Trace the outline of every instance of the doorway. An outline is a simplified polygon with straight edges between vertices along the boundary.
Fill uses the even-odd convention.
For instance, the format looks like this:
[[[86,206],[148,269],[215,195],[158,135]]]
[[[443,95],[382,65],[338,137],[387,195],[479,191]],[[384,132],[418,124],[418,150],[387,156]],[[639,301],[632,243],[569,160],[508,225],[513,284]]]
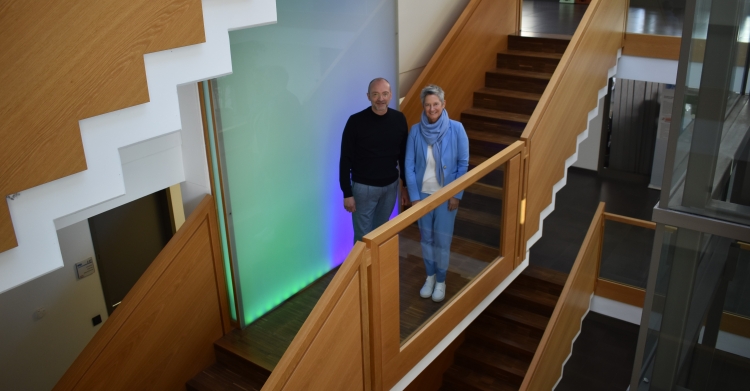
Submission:
[[[172,237],[173,233],[167,190],[165,189],[128,203],[90,218],[89,223],[107,310],[111,314]]]

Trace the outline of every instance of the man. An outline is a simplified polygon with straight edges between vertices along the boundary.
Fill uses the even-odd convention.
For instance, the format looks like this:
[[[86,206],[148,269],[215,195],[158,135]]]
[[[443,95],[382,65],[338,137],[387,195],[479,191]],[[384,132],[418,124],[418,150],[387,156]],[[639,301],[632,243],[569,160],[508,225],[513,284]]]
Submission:
[[[388,107],[391,97],[391,86],[385,78],[377,78],[369,83],[367,97],[372,106],[350,116],[343,132],[340,162],[340,186],[344,196],[344,208],[352,214],[355,237],[355,242],[361,240],[363,236],[388,221],[394,207],[400,178],[405,183],[403,171],[408,128],[405,117],[402,113]],[[408,193],[402,189],[402,203],[408,202]]]

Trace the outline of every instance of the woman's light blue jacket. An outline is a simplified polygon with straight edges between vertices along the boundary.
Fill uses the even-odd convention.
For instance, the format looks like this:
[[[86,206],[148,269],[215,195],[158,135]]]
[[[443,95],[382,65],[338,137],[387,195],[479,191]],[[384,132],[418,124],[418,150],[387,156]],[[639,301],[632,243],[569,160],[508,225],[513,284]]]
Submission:
[[[469,151],[468,137],[462,124],[458,121],[450,120],[450,127],[447,134],[441,139],[442,156],[440,164],[443,169],[445,181],[443,186],[447,185],[464,174],[468,171]],[[421,200],[422,182],[426,168],[426,157],[428,145],[420,134],[420,127],[419,123],[412,126],[407,141],[405,163],[405,174],[410,201]],[[461,199],[464,192],[460,192],[454,198]]]

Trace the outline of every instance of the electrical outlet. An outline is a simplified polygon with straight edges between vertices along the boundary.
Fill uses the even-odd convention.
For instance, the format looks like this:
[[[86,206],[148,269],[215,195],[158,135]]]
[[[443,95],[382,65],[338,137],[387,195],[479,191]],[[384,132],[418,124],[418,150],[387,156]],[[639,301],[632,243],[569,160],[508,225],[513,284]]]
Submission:
[[[96,326],[102,323],[102,320],[101,315],[96,315],[96,316],[92,318],[93,327],[94,326]]]

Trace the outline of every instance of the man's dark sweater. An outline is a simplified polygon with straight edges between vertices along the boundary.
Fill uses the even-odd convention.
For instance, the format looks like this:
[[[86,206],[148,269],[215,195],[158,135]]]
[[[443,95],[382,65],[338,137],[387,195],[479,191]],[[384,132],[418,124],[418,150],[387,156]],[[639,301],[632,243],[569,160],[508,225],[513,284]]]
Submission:
[[[364,110],[350,116],[343,132],[340,162],[340,185],[345,198],[352,197],[351,181],[371,186],[384,187],[399,179],[399,173],[396,163],[401,169],[401,177],[405,184],[403,171],[408,128],[405,116],[401,112],[388,108],[387,113],[381,116],[373,112],[372,108],[368,107]]]

